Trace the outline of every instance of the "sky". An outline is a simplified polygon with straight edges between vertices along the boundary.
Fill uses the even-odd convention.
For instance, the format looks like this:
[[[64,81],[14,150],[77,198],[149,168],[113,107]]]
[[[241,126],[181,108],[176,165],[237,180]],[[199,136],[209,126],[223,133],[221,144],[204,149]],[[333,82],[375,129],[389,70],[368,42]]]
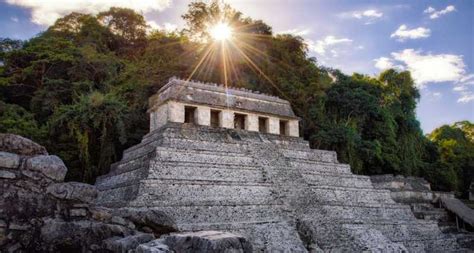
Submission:
[[[396,68],[402,70],[410,70],[421,94],[417,109],[417,115],[425,134],[444,124],[450,124],[462,120],[474,121],[474,1],[469,0],[435,1],[416,0],[412,1],[324,0],[223,0],[246,16],[261,20],[273,27],[273,33],[290,33],[303,37],[308,45],[309,55],[316,58],[321,65],[339,69],[348,74],[355,72],[376,76],[385,68]],[[0,37],[7,37],[17,39],[28,39],[43,31],[58,18],[72,12],[95,13],[106,10],[112,6],[132,8],[144,15],[150,26],[169,30],[184,28],[184,23],[180,16],[185,12],[190,1],[180,0],[5,0],[0,0]]]

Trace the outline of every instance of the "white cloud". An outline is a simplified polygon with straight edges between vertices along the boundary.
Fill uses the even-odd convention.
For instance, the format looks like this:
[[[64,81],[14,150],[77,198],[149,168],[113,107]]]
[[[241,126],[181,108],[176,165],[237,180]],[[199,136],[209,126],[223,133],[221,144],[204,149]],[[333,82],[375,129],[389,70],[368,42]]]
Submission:
[[[390,37],[393,38],[398,38],[399,41],[403,41],[407,39],[415,39],[426,38],[430,36],[431,34],[431,30],[427,28],[421,27],[416,28],[412,29],[408,29],[407,25],[402,24],[394,33],[392,33]]]
[[[321,55],[325,54],[330,47],[332,49],[330,50],[333,55],[337,55],[337,53],[334,49],[333,47],[338,45],[341,44],[345,44],[350,43],[353,41],[351,39],[345,38],[338,38],[334,36],[331,35],[327,36],[323,39],[315,42],[311,40],[306,40],[309,49]]]
[[[466,91],[467,89],[467,87],[465,86],[457,86],[453,88],[453,91],[462,92],[462,91]]]
[[[381,57],[375,60],[375,67],[379,69],[393,68],[398,66],[404,69],[409,70],[418,87],[423,88],[426,84],[431,83],[450,82],[455,86],[452,90],[460,94],[459,103],[466,103],[474,101],[474,74],[467,74],[466,66],[461,55],[424,53],[420,50],[408,49],[407,49],[396,52],[392,52],[390,57]]]
[[[420,51],[417,51],[413,49],[406,49],[398,52],[394,52],[391,54],[394,60],[398,61],[404,64],[411,73],[413,77],[420,86],[430,82],[454,82],[459,81],[465,76],[465,65],[462,56],[449,54],[440,54],[436,55],[430,54],[424,54]]]
[[[466,84],[474,84],[474,74],[470,74],[465,76],[459,80],[459,83]]]
[[[133,1],[129,0],[85,0],[81,1],[73,0],[5,0],[9,4],[31,9],[31,22],[41,25],[51,25],[59,18],[73,12],[78,12],[94,14],[99,12],[108,10],[111,7],[120,7],[133,9],[139,12],[145,13],[153,11],[160,11],[166,8],[171,4],[171,0],[137,0]]]
[[[364,17],[377,18],[381,18],[383,15],[383,13],[373,9],[369,9],[361,12],[354,12],[352,16],[358,19],[362,19]]]
[[[310,33],[310,29],[304,28],[305,29],[298,28],[294,28],[296,29],[284,30],[286,31],[277,32],[277,34],[290,34],[296,36],[304,36],[309,34]]]
[[[474,92],[468,91],[470,92],[463,92],[462,91],[461,96],[457,101],[457,102],[462,103],[467,103],[473,101],[474,101]]]
[[[374,66],[378,69],[382,70],[387,69],[394,67],[394,63],[393,62],[390,58],[385,57],[381,57],[377,59],[374,59],[375,63],[376,64]]]
[[[436,11],[436,9],[435,9],[431,6],[428,7],[428,8],[424,10],[424,13],[432,13]]]
[[[445,8],[445,9],[437,11],[436,9],[430,6],[426,9],[425,8],[424,13],[429,14],[430,14],[430,19],[436,19],[443,15],[447,14],[456,10],[455,6],[451,5],[450,5]]]
[[[453,91],[459,92],[461,96],[460,97],[457,101],[460,103],[467,103],[473,101],[474,101],[474,74],[469,74],[460,79],[456,84],[456,85],[453,89]]]
[[[384,14],[382,12],[375,9],[366,9],[368,10],[356,11],[348,12],[344,12],[337,15],[341,18],[347,18],[363,20],[365,25],[371,24],[378,20],[382,18]]]
[[[19,21],[18,17],[14,16],[10,18],[10,20],[16,23],[20,22]]]

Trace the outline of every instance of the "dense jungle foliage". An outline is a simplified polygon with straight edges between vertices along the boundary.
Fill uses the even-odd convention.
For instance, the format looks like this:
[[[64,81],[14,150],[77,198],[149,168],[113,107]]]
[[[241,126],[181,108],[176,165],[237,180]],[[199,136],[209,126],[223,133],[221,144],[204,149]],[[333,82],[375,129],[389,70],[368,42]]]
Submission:
[[[383,72],[377,77],[355,74],[348,76],[339,71],[318,65],[316,59],[308,57],[307,48],[302,38],[289,35],[274,35],[271,27],[261,21],[248,18],[227,6],[194,2],[183,16],[187,24],[185,30],[172,32],[149,29],[143,16],[128,9],[114,8],[96,15],[73,13],[58,20],[44,32],[27,41],[0,39],[0,132],[17,133],[44,144],[51,153],[59,155],[69,167],[68,180],[93,182],[97,176],[106,173],[111,163],[119,159],[123,150],[137,143],[148,130],[147,99],[173,76],[221,83],[227,81],[229,85],[248,88],[279,96],[290,101],[297,115],[301,117],[301,132],[314,148],[336,150],[340,161],[351,164],[353,172],[360,174],[396,174],[422,176],[432,182],[435,189],[457,191],[465,196],[474,172],[474,126],[468,121],[443,126],[424,137],[415,115],[415,108],[420,95],[409,72],[390,69]],[[212,50],[215,45],[209,38],[205,25],[225,18],[234,28],[236,38],[232,48],[226,50]],[[227,56],[226,65],[230,70],[224,81],[222,57],[224,52]]]

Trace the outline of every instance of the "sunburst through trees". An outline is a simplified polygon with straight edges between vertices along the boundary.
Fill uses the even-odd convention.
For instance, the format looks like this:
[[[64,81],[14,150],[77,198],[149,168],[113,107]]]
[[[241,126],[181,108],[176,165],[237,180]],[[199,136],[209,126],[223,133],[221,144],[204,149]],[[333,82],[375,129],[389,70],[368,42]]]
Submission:
[[[243,82],[245,78],[241,76],[250,71],[259,76],[272,86],[271,90],[276,91],[281,96],[287,98],[286,94],[275,84],[275,82],[258,66],[263,62],[274,64],[265,50],[273,38],[271,28],[261,21],[243,17],[243,14],[233,9],[228,5],[215,1],[209,4],[198,2],[190,3],[189,10],[183,17],[187,22],[188,28],[184,31],[192,40],[201,43],[202,47],[199,59],[187,79],[215,80],[217,75],[219,81],[223,83],[227,88],[228,85],[237,86],[244,86]]]

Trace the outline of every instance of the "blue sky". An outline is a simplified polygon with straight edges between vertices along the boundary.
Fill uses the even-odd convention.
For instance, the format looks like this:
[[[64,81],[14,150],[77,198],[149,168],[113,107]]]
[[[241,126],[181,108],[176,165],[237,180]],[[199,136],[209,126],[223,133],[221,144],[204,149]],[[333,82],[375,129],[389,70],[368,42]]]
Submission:
[[[227,0],[226,2],[254,19],[261,19],[273,27],[274,33],[290,33],[302,36],[307,42],[310,56],[315,56],[320,64],[339,69],[348,74],[357,72],[376,76],[383,68],[392,67],[410,70],[420,89],[421,97],[417,110],[417,114],[423,129],[426,133],[441,125],[461,120],[474,120],[474,1],[467,0],[437,1],[374,1],[340,0],[331,1],[299,0]],[[82,1],[64,0],[0,0],[0,37],[9,37],[19,39],[27,39],[42,31],[57,18],[73,11],[94,13],[105,10],[112,6],[118,6],[132,8],[144,14],[151,26],[167,29],[181,28],[184,24],[180,16],[186,11],[189,1],[177,0],[86,0]]]

